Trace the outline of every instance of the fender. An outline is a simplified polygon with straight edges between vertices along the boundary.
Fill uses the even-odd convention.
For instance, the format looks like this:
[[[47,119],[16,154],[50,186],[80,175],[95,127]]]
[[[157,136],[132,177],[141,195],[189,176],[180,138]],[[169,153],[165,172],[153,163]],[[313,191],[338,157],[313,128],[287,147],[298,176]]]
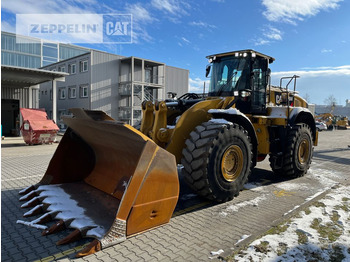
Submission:
[[[312,131],[313,139],[314,144],[317,145],[317,132],[314,117],[309,109],[301,107],[294,107],[290,112],[288,121],[288,125],[291,127],[296,124],[299,123],[304,123],[308,125]]]
[[[214,119],[219,119],[221,118],[231,122],[236,123],[242,126],[248,133],[250,137],[252,144],[253,156],[252,160],[253,162],[253,166],[255,166],[257,161],[257,136],[254,129],[253,125],[250,120],[245,114],[241,113],[238,109],[234,108],[231,108],[227,109],[212,109],[208,111],[209,115],[210,113]]]

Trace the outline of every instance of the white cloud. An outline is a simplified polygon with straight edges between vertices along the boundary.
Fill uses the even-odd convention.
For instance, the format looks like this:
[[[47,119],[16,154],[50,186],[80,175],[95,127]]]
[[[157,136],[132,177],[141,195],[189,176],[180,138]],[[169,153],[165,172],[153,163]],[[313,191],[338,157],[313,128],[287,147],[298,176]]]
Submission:
[[[262,37],[252,40],[255,46],[266,45],[276,41],[281,41],[282,39],[283,32],[280,30],[270,25],[268,25],[261,29],[262,33]]]
[[[190,44],[191,42],[187,39],[185,37],[181,37],[182,41],[186,43],[186,44]]]
[[[331,53],[334,51],[331,49],[323,49],[322,48],[321,53]]]
[[[76,1],[70,0],[63,0],[59,1],[53,0],[40,1],[34,0],[29,0],[25,1],[21,0],[13,0],[9,1],[2,1],[2,9],[15,14],[19,14],[23,13],[28,14],[34,14],[69,13],[73,14],[88,13],[95,13],[102,10],[98,8],[100,5],[97,0],[92,0],[84,1],[80,0]]]
[[[186,14],[187,14],[186,8],[187,9],[190,7],[189,4],[183,1],[179,0],[152,0],[151,3],[153,7],[164,12],[169,13],[175,16],[180,16]]]
[[[131,14],[132,14],[133,22],[133,26],[132,39],[133,43],[140,43],[142,39],[142,41],[150,42],[154,40],[153,39],[149,34],[147,31],[146,26],[151,23],[157,20],[157,19],[152,16],[150,12],[146,9],[144,5],[140,3],[136,3],[134,4],[127,4],[125,8],[125,12]]]
[[[304,18],[314,16],[321,11],[339,8],[339,3],[343,0],[262,0],[262,4],[265,6],[266,10],[263,14],[269,21],[276,22],[284,22],[292,24],[296,24],[296,21],[302,21]]]
[[[255,46],[266,45],[271,43],[271,41],[264,39],[260,38],[256,40],[251,41],[255,43],[254,44]]]
[[[14,24],[8,23],[10,22],[4,21],[2,19],[1,24],[1,30],[7,32],[15,33],[16,32],[16,28],[15,28]]]
[[[305,95],[307,93],[311,99],[311,103],[323,104],[324,99],[331,94],[333,94],[339,104],[343,104],[346,98],[350,98],[350,89],[348,88],[350,85],[350,65],[343,65],[345,66],[331,67],[321,67],[306,69],[295,71],[273,72],[271,76],[271,83],[274,85],[279,86],[281,77],[291,76],[295,75],[299,75],[300,77],[297,81],[296,90]],[[287,81],[283,82],[284,87]],[[289,86],[293,89],[293,84]]]
[[[198,77],[194,78],[190,78],[189,81],[189,92],[199,93],[203,93],[204,83],[205,81],[205,91],[207,94],[209,87],[209,79],[206,79],[204,80]]]
[[[282,33],[279,29],[269,26],[268,29],[264,30],[264,31],[263,35],[267,38],[273,40],[282,40]]]
[[[133,18],[133,21],[145,23],[147,23],[151,22],[155,20],[155,18],[151,16],[150,12],[145,8],[143,4],[139,3],[135,3],[137,4],[127,4],[125,10],[128,13],[132,14]]]
[[[315,67],[306,67],[300,69],[304,70],[334,70],[345,69],[349,69],[350,71],[350,65],[343,65],[345,66],[329,67],[331,66]]]
[[[200,27],[203,28],[211,29],[218,28],[214,25],[212,25],[202,21],[197,21],[199,22],[194,21],[192,22],[190,22],[189,25],[194,26]]]
[[[302,77],[318,77],[323,76],[321,77],[330,76],[350,76],[350,65],[343,65],[345,66],[331,67],[322,67],[314,68],[311,70],[302,70],[294,71],[290,71],[272,72],[272,76],[274,77],[278,77],[279,78],[283,76],[289,76],[298,75]]]

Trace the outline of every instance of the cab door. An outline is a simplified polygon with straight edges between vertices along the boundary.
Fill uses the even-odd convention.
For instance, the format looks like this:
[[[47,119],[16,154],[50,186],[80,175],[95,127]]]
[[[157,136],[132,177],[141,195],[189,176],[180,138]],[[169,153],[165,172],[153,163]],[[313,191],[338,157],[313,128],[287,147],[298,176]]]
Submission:
[[[260,57],[256,57],[252,63],[251,84],[252,95],[251,100],[251,110],[253,114],[262,114],[262,115],[266,114],[266,93],[268,74],[267,76],[268,68],[268,63],[267,59]]]

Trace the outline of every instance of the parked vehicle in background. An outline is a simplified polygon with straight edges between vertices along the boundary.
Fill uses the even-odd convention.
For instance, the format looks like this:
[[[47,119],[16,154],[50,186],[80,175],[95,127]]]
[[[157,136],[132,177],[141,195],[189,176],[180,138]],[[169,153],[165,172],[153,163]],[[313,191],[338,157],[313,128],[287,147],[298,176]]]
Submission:
[[[336,123],[337,130],[338,129],[350,129],[349,122],[348,118],[343,116],[337,116],[335,117]]]
[[[327,125],[323,122],[316,121],[315,123],[316,125],[317,130],[320,131],[327,130]]]

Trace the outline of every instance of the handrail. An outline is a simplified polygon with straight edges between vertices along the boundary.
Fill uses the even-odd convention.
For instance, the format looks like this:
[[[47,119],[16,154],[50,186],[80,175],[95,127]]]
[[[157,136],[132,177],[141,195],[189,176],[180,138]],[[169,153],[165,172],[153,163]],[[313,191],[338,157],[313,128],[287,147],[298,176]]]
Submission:
[[[292,77],[281,77],[280,82],[280,88],[282,93],[287,93],[287,110],[288,120],[289,118],[289,105],[290,107],[289,94],[288,87],[290,83],[294,80],[294,88],[293,93],[294,95],[295,94],[296,84],[296,79],[301,77],[297,75],[293,75]],[[282,88],[282,83],[284,79],[290,79],[285,88],[286,90],[287,91],[283,91]],[[295,96],[293,95],[293,105],[294,107],[295,100]]]

